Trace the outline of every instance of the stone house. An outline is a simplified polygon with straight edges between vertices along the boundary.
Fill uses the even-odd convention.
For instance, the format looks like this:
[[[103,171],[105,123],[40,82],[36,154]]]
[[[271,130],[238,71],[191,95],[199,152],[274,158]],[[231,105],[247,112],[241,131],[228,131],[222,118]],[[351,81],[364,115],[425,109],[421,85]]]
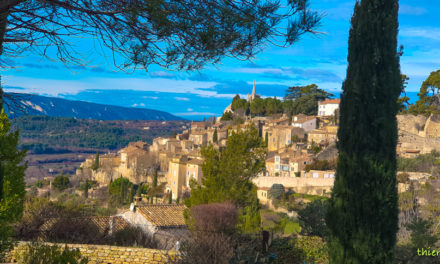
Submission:
[[[310,171],[305,173],[304,176],[306,178],[334,178],[335,176],[335,171],[333,170],[328,170],[324,171],[318,170],[310,170]]]
[[[165,137],[158,137],[153,139],[153,142],[150,148],[150,151],[157,152],[158,152],[162,151],[166,149],[166,145],[168,141],[169,140],[173,138]]]
[[[169,162],[167,177],[167,184],[166,191],[172,194],[172,200],[175,200],[183,194],[184,188],[186,185],[186,167],[188,159],[187,156],[182,156],[178,157],[175,157],[171,160]]]
[[[298,152],[291,152],[289,153],[277,154],[273,157],[266,160],[266,171],[265,176],[274,177],[300,177],[302,171],[304,171],[306,165],[312,162],[312,156],[309,154]]]
[[[326,99],[326,100],[319,102],[318,103],[318,116],[334,116],[336,110],[339,109],[340,99]]]
[[[313,142],[319,144],[330,144],[336,141],[337,135],[337,126],[328,126],[317,129],[315,129],[309,132],[307,138],[307,143],[310,144]]]
[[[159,153],[158,158],[159,156],[159,161],[160,171],[164,172],[168,172],[169,161],[173,158],[174,155],[175,154],[169,151],[163,151]]]
[[[295,136],[300,139],[304,139],[305,135],[304,129],[296,127],[290,126],[273,126],[268,129],[264,127],[263,128],[264,137],[266,137],[266,131],[267,133],[268,151],[276,151],[292,144],[292,138],[295,134]]]
[[[292,123],[292,126],[300,128],[303,128],[305,132],[308,132],[312,130],[317,128],[317,118],[314,116],[308,116],[302,117],[294,116]]]
[[[259,201],[262,205],[264,205],[268,204],[269,198],[269,192],[270,188],[266,187],[259,187],[257,190],[257,197]]]
[[[181,197],[186,192],[190,192],[190,180],[193,179],[200,183],[203,176],[202,170],[202,166],[203,160],[196,158],[189,158],[185,155],[174,157],[169,163],[169,169],[166,177],[167,179],[167,184],[166,188],[167,192],[171,192],[172,198],[174,200]]]
[[[200,132],[204,131],[206,126],[205,122],[197,122],[193,121],[192,123],[191,121],[191,133],[196,132]]]
[[[146,233],[152,236],[159,244],[159,248],[164,249],[170,249],[175,248],[177,242],[181,242],[188,236],[188,232],[184,217],[184,211],[186,207],[184,205],[168,204],[170,205],[159,204],[140,206],[132,204],[129,211],[125,212],[121,215],[124,219],[132,225],[141,228]]]
[[[129,144],[129,146],[120,150],[119,153],[121,161],[119,166],[117,169],[117,173],[121,176],[129,179],[132,183],[137,184],[141,182],[146,182],[147,178],[148,170],[151,165],[153,157],[151,155],[146,149],[134,144]]]
[[[167,141],[165,150],[173,153],[177,153],[182,151],[182,148],[180,140],[173,138],[171,138]]]
[[[197,183],[201,184],[202,179],[203,175],[202,168],[203,160],[199,159],[189,159],[186,165],[186,187],[189,188],[190,186],[190,181],[194,179]]]
[[[91,169],[95,161],[95,157],[94,155],[87,158],[80,166],[76,171],[76,177],[80,180],[92,179],[96,181],[101,184],[109,184],[111,180],[117,173],[116,169],[119,167],[121,161],[120,156],[115,153],[111,153],[109,154],[99,155],[99,168],[95,171]]]
[[[189,140],[193,142],[194,145],[198,147],[205,146],[207,145],[208,141],[208,137],[207,133],[203,131],[204,132],[191,132],[190,137],[189,135]]]
[[[183,152],[187,152],[186,153],[192,150],[193,146],[193,142],[189,140],[181,140],[180,142],[180,146]]]

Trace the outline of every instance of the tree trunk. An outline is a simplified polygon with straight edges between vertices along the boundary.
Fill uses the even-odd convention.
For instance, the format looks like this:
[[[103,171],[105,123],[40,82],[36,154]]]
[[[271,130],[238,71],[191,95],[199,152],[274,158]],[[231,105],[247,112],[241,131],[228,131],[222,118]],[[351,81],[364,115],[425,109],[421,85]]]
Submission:
[[[6,1],[1,4],[0,9],[0,57],[2,56],[3,52],[3,41],[6,31],[7,21],[7,17],[8,17],[11,4],[16,4],[15,1]],[[0,202],[2,201],[3,197],[3,181],[4,171],[2,165],[2,160],[0,160]],[[0,78],[0,113],[2,112],[3,108],[3,91],[1,81],[1,75]],[[0,141],[1,143],[1,138]]]

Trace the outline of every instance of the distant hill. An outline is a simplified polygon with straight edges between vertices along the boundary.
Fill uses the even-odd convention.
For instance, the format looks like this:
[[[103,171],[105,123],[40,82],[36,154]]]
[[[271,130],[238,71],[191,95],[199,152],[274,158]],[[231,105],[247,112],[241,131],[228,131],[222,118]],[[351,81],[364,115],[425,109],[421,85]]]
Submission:
[[[159,120],[163,121],[174,120],[183,120],[183,118],[175,116],[166,112],[156,110],[139,108],[133,108],[99,104],[80,101],[74,101],[58,98],[27,94],[15,93],[7,93],[15,98],[14,102],[12,102],[7,98],[5,98],[6,103],[12,106],[10,110],[5,105],[5,110],[11,118],[17,118],[24,115],[32,115],[56,117],[68,117],[80,119],[111,120]]]

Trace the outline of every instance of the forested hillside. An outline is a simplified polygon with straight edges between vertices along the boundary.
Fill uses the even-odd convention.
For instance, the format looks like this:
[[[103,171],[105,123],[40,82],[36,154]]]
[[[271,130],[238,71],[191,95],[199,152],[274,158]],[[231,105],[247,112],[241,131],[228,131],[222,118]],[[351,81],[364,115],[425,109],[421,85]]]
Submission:
[[[110,105],[99,104],[81,101],[74,101],[58,98],[29,94],[11,93],[7,93],[5,97],[5,111],[11,119],[27,115],[42,115],[54,117],[69,117],[81,119],[114,120],[159,120],[163,121],[170,120],[182,120],[183,118],[175,116],[167,112],[149,109],[141,108],[125,107]]]
[[[171,135],[182,130],[189,124],[185,121],[111,121],[85,120],[70,118],[39,116],[25,116],[12,120],[13,128],[20,130],[20,148],[28,148],[31,153],[38,154],[46,154],[76,152],[80,151],[115,150],[125,147],[129,142],[141,140],[150,143],[155,137]]]

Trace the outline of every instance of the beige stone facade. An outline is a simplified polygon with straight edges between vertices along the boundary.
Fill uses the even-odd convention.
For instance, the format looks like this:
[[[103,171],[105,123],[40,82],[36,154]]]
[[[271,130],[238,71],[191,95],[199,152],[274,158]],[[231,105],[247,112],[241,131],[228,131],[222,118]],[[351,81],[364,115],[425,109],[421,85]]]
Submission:
[[[267,131],[268,141],[267,139],[268,145],[268,151],[276,151],[280,149],[284,148],[292,144],[292,138],[294,135],[298,138],[303,140],[305,133],[304,129],[296,127],[290,126],[282,126],[264,127],[263,125],[263,134],[265,138]]]
[[[273,157],[267,160],[266,161],[266,171],[264,176],[275,177],[300,177],[302,171],[304,171],[306,165],[312,161],[312,157],[310,154],[306,154],[298,152],[288,152],[281,154],[277,154]]]
[[[294,192],[301,193],[319,195],[328,195],[333,187],[334,182],[334,178],[323,178],[285,177],[257,177],[252,180],[255,185],[259,188],[270,188],[274,184],[282,184],[285,188],[292,189]]]
[[[260,203],[264,205],[268,204],[269,198],[269,189],[271,188],[265,187],[261,187],[257,189],[257,197]]]
[[[208,142],[208,135],[206,132],[202,131],[203,132],[191,132],[191,134],[189,136],[189,140],[193,142],[193,144],[197,146],[198,147],[206,146]]]
[[[196,158],[190,159],[185,154],[184,156],[174,157],[169,163],[169,169],[167,175],[167,191],[172,193],[172,199],[175,200],[183,195],[185,191],[190,191],[190,181],[193,179],[199,183],[201,183],[202,177],[203,177],[202,166],[203,161]]]
[[[331,170],[322,171],[320,170],[310,170],[310,171],[305,173],[304,176],[306,178],[323,179],[331,178],[335,178],[335,171]]]
[[[337,135],[337,126],[327,126],[322,128],[313,130],[308,133],[307,140],[308,144],[314,143],[319,144],[330,144],[336,141]]]

